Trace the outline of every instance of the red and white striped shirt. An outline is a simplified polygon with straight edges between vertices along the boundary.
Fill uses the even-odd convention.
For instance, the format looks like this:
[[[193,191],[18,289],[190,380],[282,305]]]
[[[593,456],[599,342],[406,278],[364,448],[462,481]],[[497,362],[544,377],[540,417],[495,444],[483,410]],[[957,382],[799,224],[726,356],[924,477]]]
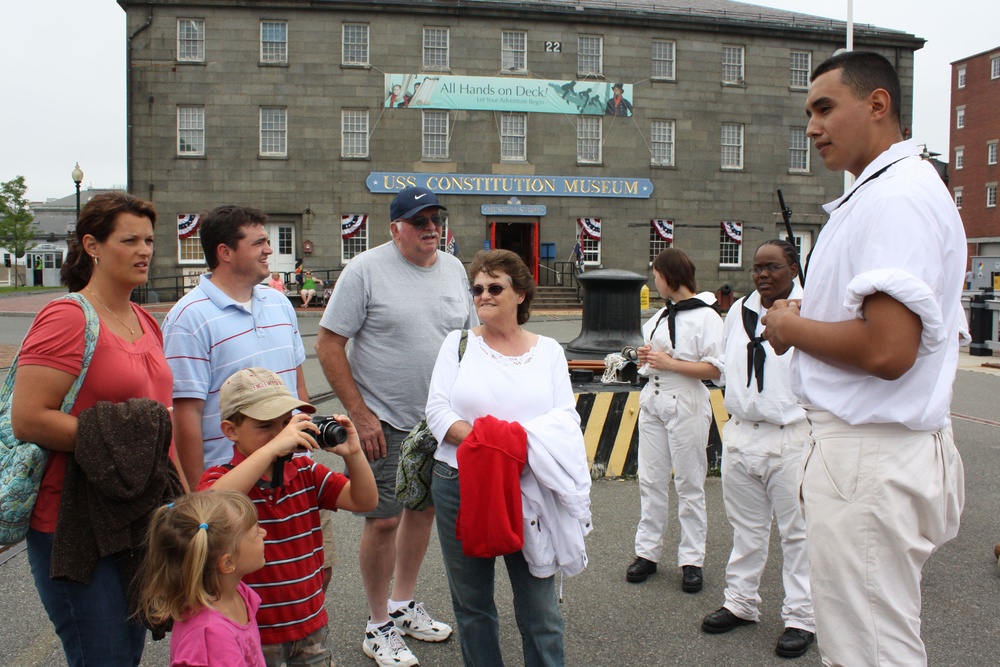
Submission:
[[[262,644],[281,644],[302,639],[327,623],[322,586],[324,558],[319,509],[336,510],[336,501],[348,480],[344,475],[332,471],[306,457],[296,457],[284,465],[284,486],[272,489],[263,481],[248,493],[257,510],[260,524],[267,532],[265,539],[265,567],[242,578],[263,599],[257,617]],[[215,466],[205,471],[198,485],[198,491],[209,488],[232,468],[243,462],[247,458],[234,447],[234,454],[229,466]]]

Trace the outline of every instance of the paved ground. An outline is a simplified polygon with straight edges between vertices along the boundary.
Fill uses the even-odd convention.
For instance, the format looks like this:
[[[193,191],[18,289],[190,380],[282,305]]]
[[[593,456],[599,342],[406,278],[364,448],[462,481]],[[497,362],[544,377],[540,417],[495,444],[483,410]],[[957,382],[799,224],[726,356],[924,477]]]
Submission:
[[[632,558],[632,541],[639,510],[637,483],[633,480],[600,480],[592,489],[595,530],[587,540],[591,566],[580,576],[563,581],[568,665],[603,667],[680,665],[741,667],[789,664],[773,655],[773,645],[780,632],[780,549],[774,537],[761,591],[764,617],[760,624],[719,636],[706,635],[699,630],[701,616],[721,606],[725,564],[731,545],[731,532],[723,510],[720,479],[710,477],[706,485],[709,522],[705,591],[693,596],[679,591],[679,575],[668,564],[676,546],[676,522],[671,520],[664,568],[643,585],[626,584],[623,571]],[[924,572],[923,632],[932,665],[997,666],[1000,649],[997,614],[1000,597],[1000,572],[991,552],[999,537],[1000,486],[994,481],[1000,452],[1000,425],[996,398],[1000,393],[1000,370],[980,367],[988,359],[963,356],[953,404],[956,437],[966,467],[967,499],[960,536],[933,557]],[[0,609],[0,666],[57,667],[65,665],[59,645],[32,586],[25,556],[15,548],[0,558]],[[368,667],[373,664],[359,649],[366,613],[356,559],[361,522],[347,513],[335,517],[339,559],[326,605],[331,617],[329,642],[339,665]],[[438,543],[433,536],[417,592],[435,614],[446,621],[453,619]],[[43,304],[57,294],[0,298],[0,345],[16,346],[31,323],[27,298]],[[320,311],[300,313],[300,325],[309,355],[306,364],[307,383],[322,410],[332,412],[340,407],[330,395],[312,349]],[[497,587],[504,656],[508,665],[523,665],[509,591],[501,568]],[[536,314],[527,327],[566,343],[580,334],[580,313]],[[435,645],[410,643],[425,667],[456,667],[462,663],[456,641]],[[149,642],[142,666],[167,665],[167,642]],[[805,667],[821,664],[816,650],[793,663]]]

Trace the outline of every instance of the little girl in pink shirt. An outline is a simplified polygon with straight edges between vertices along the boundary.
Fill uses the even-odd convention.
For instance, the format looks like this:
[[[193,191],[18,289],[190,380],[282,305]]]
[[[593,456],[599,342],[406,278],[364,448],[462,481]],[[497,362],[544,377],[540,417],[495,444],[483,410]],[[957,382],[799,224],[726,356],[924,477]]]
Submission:
[[[170,648],[170,667],[266,667],[255,617],[261,598],[240,579],[264,566],[264,530],[258,526],[256,511],[246,495],[230,491],[207,491],[187,495],[157,511],[151,521],[142,593],[142,610],[148,623],[158,625],[173,621]]]

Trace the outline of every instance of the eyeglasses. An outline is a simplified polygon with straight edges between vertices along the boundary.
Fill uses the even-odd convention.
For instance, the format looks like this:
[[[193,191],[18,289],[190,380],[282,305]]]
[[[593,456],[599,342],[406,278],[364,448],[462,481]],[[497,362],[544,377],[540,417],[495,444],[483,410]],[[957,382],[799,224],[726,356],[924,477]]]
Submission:
[[[425,229],[430,223],[438,227],[443,227],[443,218],[439,215],[430,215],[422,217],[414,218],[406,221],[416,229]]]
[[[782,268],[790,266],[790,264],[767,264],[763,266],[755,266],[748,271],[754,276],[757,276],[766,270],[769,274],[775,272]]]
[[[474,285],[470,290],[470,291],[474,297],[481,297],[487,290],[491,296],[498,296],[508,287],[494,282],[487,287],[480,285]]]

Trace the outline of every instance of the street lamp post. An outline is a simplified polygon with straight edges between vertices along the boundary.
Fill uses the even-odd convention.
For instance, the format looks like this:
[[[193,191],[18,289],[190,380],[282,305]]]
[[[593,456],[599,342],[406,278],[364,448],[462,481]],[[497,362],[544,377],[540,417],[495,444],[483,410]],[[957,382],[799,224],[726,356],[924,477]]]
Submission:
[[[80,189],[84,176],[78,162],[77,162],[72,172],[71,176],[75,184],[76,192],[76,222],[79,222],[80,210]]]

